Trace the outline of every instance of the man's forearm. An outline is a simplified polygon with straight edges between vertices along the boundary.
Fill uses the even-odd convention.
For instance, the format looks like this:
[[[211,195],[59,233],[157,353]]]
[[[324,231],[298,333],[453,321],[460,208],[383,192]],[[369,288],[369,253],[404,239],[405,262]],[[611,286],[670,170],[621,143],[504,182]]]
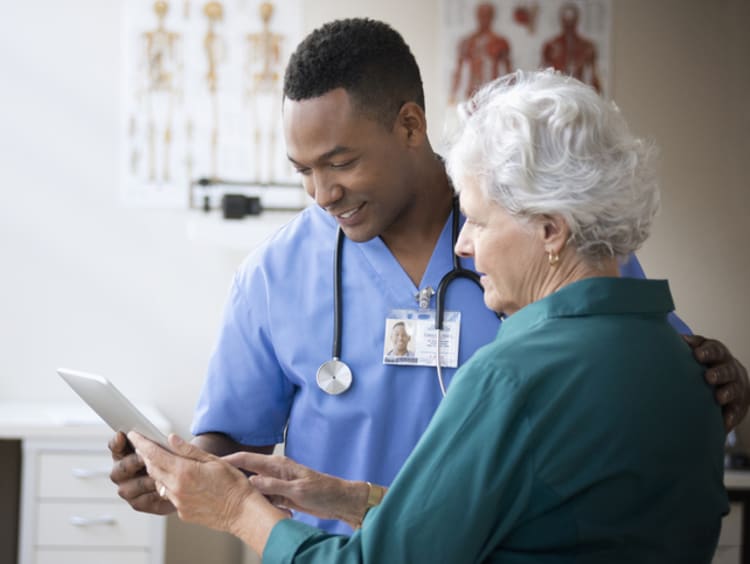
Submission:
[[[191,442],[203,450],[217,456],[224,456],[231,453],[243,451],[246,452],[254,452],[262,454],[270,454],[273,452],[275,445],[268,445],[254,446],[246,445],[236,442],[227,435],[222,433],[204,433],[194,437]]]

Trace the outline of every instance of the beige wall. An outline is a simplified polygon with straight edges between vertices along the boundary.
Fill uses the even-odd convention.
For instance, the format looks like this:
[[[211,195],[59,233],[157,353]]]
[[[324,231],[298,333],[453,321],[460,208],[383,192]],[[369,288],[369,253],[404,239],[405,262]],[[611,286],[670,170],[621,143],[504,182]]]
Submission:
[[[750,64],[746,58],[750,53],[750,3],[744,0],[640,0],[616,1],[614,33],[614,97],[636,131],[655,140],[661,148],[661,174],[664,207],[652,237],[639,254],[650,276],[669,278],[678,310],[697,332],[721,338],[747,364],[750,360],[750,334],[747,321],[750,311],[750,300],[747,295],[750,255],[743,238],[750,208],[750,142],[747,133],[750,128]]]
[[[661,149],[662,212],[651,238],[639,255],[650,276],[669,278],[678,312],[697,333],[721,339],[747,367],[750,363],[750,298],[748,294],[750,271],[750,254],[745,238],[750,209],[750,62],[746,59],[750,53],[750,3],[745,0],[639,0],[615,1],[614,48],[614,96],[636,132],[656,140]],[[742,441],[750,447],[750,420],[741,425]]]

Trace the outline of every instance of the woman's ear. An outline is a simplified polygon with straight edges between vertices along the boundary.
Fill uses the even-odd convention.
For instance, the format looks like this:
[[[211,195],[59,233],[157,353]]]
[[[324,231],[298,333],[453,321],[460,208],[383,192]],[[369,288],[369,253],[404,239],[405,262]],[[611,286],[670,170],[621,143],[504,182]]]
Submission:
[[[406,102],[401,107],[398,114],[395,125],[396,130],[402,135],[406,143],[411,146],[417,146],[422,144],[426,139],[426,118],[423,110],[416,102]]]
[[[561,254],[570,236],[570,229],[567,223],[561,215],[557,214],[545,214],[540,218],[539,227],[539,231],[546,253],[552,252],[557,255]]]

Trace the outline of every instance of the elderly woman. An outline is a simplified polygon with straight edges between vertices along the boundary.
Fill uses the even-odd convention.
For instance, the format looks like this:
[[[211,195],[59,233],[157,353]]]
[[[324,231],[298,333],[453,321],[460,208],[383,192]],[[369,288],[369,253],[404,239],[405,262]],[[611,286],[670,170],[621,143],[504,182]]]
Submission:
[[[260,492],[281,495],[285,506],[358,521],[346,482],[318,474],[288,460],[241,453],[222,461],[172,436],[173,455],[134,434],[129,435],[148,468],[183,519],[234,533],[270,562],[710,562],[727,505],[722,466],[724,433],[721,414],[688,347],[666,321],[673,304],[666,282],[618,278],[618,260],[636,250],[647,237],[659,200],[648,146],[631,135],[619,111],[579,81],[548,71],[509,75],[481,90],[469,104],[470,112],[447,161],[467,219],[456,246],[461,255],[474,257],[488,307],[507,316],[496,338],[460,369],[427,431],[386,494],[351,537],[331,536],[289,519]],[[232,465],[269,474],[248,479]]]

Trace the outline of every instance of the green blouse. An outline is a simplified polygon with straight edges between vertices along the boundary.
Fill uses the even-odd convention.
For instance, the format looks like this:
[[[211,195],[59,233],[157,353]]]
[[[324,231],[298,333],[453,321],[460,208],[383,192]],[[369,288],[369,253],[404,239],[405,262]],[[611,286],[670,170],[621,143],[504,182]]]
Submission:
[[[428,428],[381,503],[368,513],[362,528],[349,537],[330,535],[288,519],[274,526],[263,556],[263,563],[470,563],[474,562],[533,563],[709,563],[717,543],[722,516],[729,510],[722,477],[724,432],[720,410],[690,350],[665,319],[674,306],[666,281],[592,277],[572,284],[505,319],[494,341],[481,349],[460,369]]]

